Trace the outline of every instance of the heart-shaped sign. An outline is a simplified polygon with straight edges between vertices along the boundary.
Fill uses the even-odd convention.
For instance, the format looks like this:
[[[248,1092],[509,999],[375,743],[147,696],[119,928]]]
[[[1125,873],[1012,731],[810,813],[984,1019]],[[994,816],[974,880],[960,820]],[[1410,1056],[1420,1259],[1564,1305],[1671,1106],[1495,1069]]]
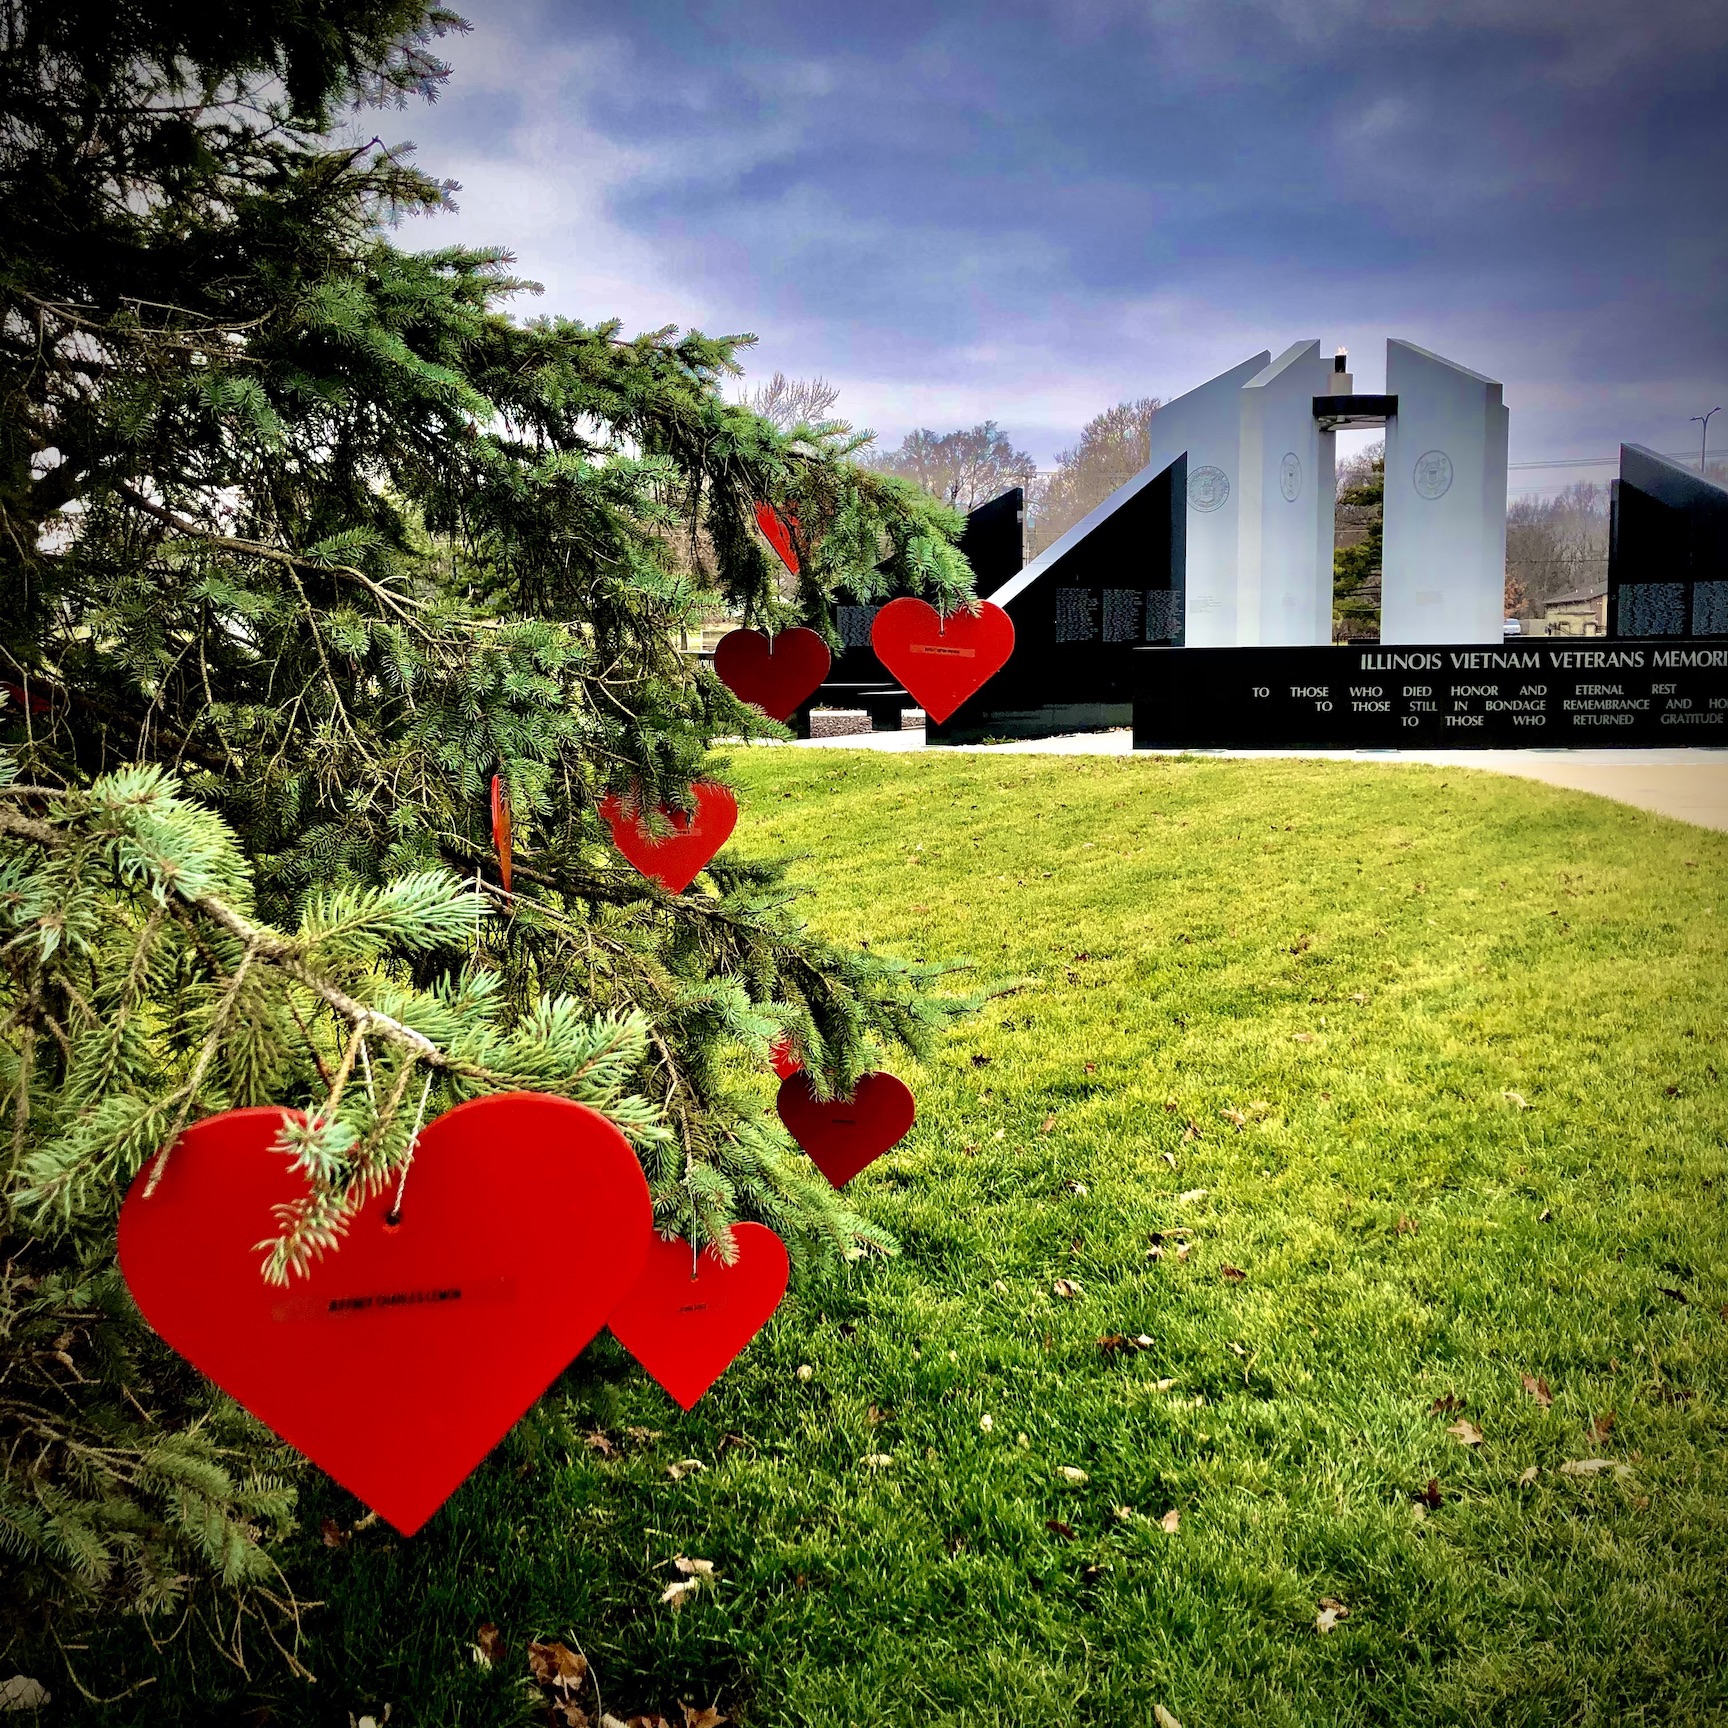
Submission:
[[[1014,625],[1005,610],[991,602],[982,602],[977,614],[957,611],[944,618],[932,607],[917,598],[901,597],[880,608],[872,627],[872,646],[878,657],[932,719],[942,723],[1007,662],[1014,648]]]
[[[649,834],[642,815],[629,813],[618,794],[609,795],[599,806],[600,813],[609,824],[617,850],[643,875],[660,883],[669,893],[681,893],[722,847],[736,825],[738,810],[735,797],[728,788],[709,782],[696,782],[691,788],[696,807],[694,814],[661,809],[672,831],[659,837]]]
[[[752,629],[733,629],[716,646],[713,664],[716,675],[740,701],[752,704],[777,721],[788,721],[802,702],[819,688],[832,666],[829,648],[815,631],[799,627],[768,637]]]
[[[797,516],[790,510],[783,516],[768,503],[759,501],[755,504],[754,513],[759,528],[791,574],[795,576],[800,573],[800,564],[792,537],[791,526],[796,526]]]
[[[685,1411],[690,1410],[772,1316],[785,1291],[790,1270],[783,1242],[763,1225],[746,1222],[733,1227],[738,1256],[729,1267],[709,1248],[694,1257],[687,1241],[654,1239],[640,1278],[608,1322],[616,1338]]]
[[[769,1061],[776,1075],[783,1079],[802,1070],[803,1065],[788,1034],[781,1033],[770,1046]]]
[[[898,1143],[912,1127],[917,1112],[913,1095],[900,1079],[883,1071],[862,1075],[852,1098],[818,1101],[808,1073],[800,1071],[784,1079],[777,1094],[777,1110],[786,1128],[836,1189]]]
[[[545,1094],[515,1093],[466,1102],[431,1123],[421,1134],[396,1225],[387,1222],[394,1188],[378,1194],[352,1219],[342,1242],[284,1288],[263,1280],[264,1244],[281,1229],[276,1210],[307,1195],[307,1181],[276,1143],[288,1112],[275,1108],[240,1110],[208,1118],[180,1136],[154,1194],[146,1197],[147,1163],[122,1206],[118,1229],[120,1266],[139,1309],[166,1343],[406,1536],[420,1528],[604,1324],[639,1276],[652,1236],[651,1203],[638,1161],[619,1129],[587,1107]]]

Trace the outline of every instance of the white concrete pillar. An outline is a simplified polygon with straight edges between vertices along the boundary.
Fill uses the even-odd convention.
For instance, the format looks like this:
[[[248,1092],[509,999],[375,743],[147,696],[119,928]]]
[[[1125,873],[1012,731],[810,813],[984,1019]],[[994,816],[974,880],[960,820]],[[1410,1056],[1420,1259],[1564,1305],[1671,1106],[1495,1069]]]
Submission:
[[[1386,392],[1397,397],[1397,414],[1387,424],[1381,641],[1389,644],[1498,643],[1503,640],[1508,440],[1509,419],[1500,384],[1408,342],[1393,339],[1387,343]]]
[[[1265,350],[1161,407],[1151,418],[1149,472],[1157,473],[1186,452],[1187,474],[1185,643],[1189,646],[1234,646],[1238,641],[1237,590],[1237,538],[1241,480],[1241,388],[1267,365],[1271,354]]]
[[[1239,572],[1236,640],[1239,645],[1292,646],[1326,645],[1331,642],[1335,435],[1321,429],[1313,414],[1313,399],[1330,391],[1333,373],[1332,359],[1322,356],[1318,340],[1294,344],[1244,386],[1241,392],[1241,498],[1237,526]]]

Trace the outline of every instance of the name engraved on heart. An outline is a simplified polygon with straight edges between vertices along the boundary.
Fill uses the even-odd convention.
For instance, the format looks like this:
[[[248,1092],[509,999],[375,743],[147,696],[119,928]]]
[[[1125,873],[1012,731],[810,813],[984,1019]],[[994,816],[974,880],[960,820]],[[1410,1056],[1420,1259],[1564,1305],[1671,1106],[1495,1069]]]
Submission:
[[[972,648],[955,647],[935,644],[914,643],[909,645],[909,652],[915,654],[975,659],[978,651]]]
[[[460,1285],[322,1297],[304,1296],[279,1304],[271,1310],[271,1320],[287,1323],[307,1321],[344,1320],[434,1307],[441,1308],[461,1303],[467,1307],[515,1304],[519,1295],[515,1278],[502,1277]]]

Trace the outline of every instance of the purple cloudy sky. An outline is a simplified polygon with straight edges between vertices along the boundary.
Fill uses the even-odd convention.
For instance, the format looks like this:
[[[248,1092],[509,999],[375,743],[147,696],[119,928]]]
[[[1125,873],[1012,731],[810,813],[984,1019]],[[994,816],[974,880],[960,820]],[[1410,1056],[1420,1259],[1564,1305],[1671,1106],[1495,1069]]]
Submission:
[[[1046,463],[1092,413],[1126,396],[1176,394],[1257,349],[1314,337],[1350,348],[1358,389],[1379,388],[1387,334],[1420,342],[1506,382],[1515,461],[1607,454],[1621,437],[1673,451],[1697,446],[1689,417],[1728,397],[1728,6],[1714,0],[1077,0],[920,4],[894,0],[599,5],[582,0],[466,0],[473,33],[445,44],[456,73],[438,105],[385,123],[419,142],[423,167],[461,181],[460,211],[404,232],[409,245],[464,239],[508,243],[547,296],[522,310],[758,334],[751,373],[823,374],[842,387],[841,410],[891,442],[919,423],[942,429],[992,416]],[[1587,472],[1524,470],[1513,486],[1555,483]],[[1728,411],[1711,424],[1728,453]]]

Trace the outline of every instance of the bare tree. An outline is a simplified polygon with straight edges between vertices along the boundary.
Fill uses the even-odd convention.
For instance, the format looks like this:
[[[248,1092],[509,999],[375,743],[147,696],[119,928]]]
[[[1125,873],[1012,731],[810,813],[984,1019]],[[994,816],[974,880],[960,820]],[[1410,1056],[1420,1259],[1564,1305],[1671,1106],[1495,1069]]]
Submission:
[[[839,389],[823,378],[791,379],[777,370],[768,381],[742,397],[743,403],[783,432],[789,432],[799,425],[819,426],[836,424],[829,419],[829,412],[838,400]]]
[[[1036,556],[1145,467],[1150,454],[1150,425],[1161,403],[1157,397],[1120,403],[1095,417],[1084,427],[1077,445],[1061,453],[1056,471],[1037,487],[1030,511],[1029,550]]]
[[[923,428],[910,433],[897,450],[878,456],[871,464],[880,471],[913,480],[931,494],[966,512],[1013,486],[1030,487],[1036,477],[1036,462],[1029,453],[1017,450],[995,421],[989,420],[968,429],[941,434]]]
[[[1552,497],[1516,499],[1507,509],[1507,596],[1529,611],[1556,596],[1606,586],[1608,547],[1608,489],[1597,482],[1578,482]]]

